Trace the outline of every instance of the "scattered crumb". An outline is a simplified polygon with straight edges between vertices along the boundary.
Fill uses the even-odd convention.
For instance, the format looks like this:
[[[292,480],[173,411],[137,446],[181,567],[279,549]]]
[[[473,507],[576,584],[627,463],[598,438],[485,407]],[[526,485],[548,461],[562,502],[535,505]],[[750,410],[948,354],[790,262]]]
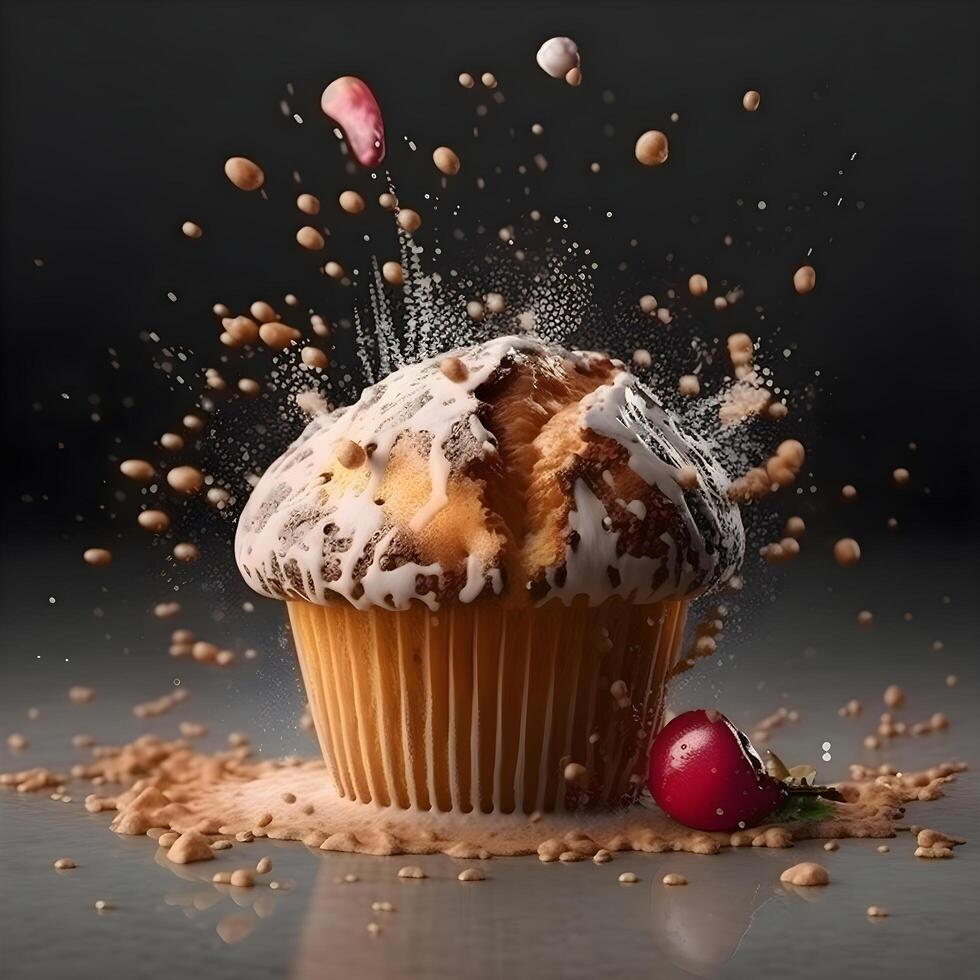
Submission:
[[[783,871],[780,876],[781,882],[803,887],[816,886],[823,886],[829,884],[830,878],[828,871],[822,866],[813,862],[802,862]]]

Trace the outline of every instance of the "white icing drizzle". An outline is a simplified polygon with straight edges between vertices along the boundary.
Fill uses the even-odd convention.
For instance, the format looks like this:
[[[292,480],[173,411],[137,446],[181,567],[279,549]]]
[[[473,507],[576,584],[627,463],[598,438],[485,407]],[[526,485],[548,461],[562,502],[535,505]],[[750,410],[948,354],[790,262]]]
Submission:
[[[497,453],[497,440],[476,414],[482,405],[476,391],[508,363],[532,357],[539,368],[562,378],[570,360],[586,367],[602,359],[601,354],[570,352],[529,337],[507,336],[401,368],[365,391],[354,405],[315,417],[303,433],[263,475],[241,515],[235,545],[236,558],[247,583],[263,594],[325,603],[339,596],[361,609],[374,605],[403,610],[415,599],[435,610],[447,597],[470,603],[489,591],[500,595],[505,584],[496,562],[472,553],[455,570],[405,559],[414,538],[447,503],[450,479],[468,466]],[[630,596],[636,603],[692,594],[731,574],[741,559],[744,543],[740,517],[725,495],[728,480],[701,440],[681,431],[676,421],[632,375],[624,370],[581,400],[578,425],[625,448],[629,467],[676,509],[685,531],[685,548],[666,535],[656,556],[625,550],[604,505],[583,478],[575,481],[566,534],[579,536],[576,545],[566,545],[564,565],[539,570],[550,588],[542,602],[556,595],[566,602],[583,593],[595,604],[612,595]],[[427,455],[431,494],[405,526],[394,526],[377,497],[395,443],[404,435]],[[367,452],[362,486],[328,496],[324,484],[337,469],[337,448],[349,439]],[[676,474],[680,465],[695,466],[700,479],[698,490],[685,492],[677,485]],[[464,381],[452,381],[438,366],[447,357],[459,358],[468,370]],[[634,499],[620,509],[643,523],[650,508]],[[455,591],[447,594],[443,583],[448,572],[454,574]],[[600,478],[611,485],[608,470]]]
[[[580,479],[575,486],[575,511],[570,515],[569,524],[582,538],[577,547],[566,546],[563,582],[553,569],[547,573],[553,592],[567,601],[584,592],[594,603],[615,594],[639,603],[655,602],[674,595],[693,594],[710,575],[714,582],[731,576],[744,554],[744,535],[738,510],[728,503],[724,490],[730,481],[712,457],[706,442],[691,434],[682,434],[678,423],[636,378],[624,370],[616,375],[612,384],[599,387],[581,401],[580,426],[618,442],[628,453],[628,466],[648,484],[657,488],[673,505],[695,547],[696,565],[688,561],[669,532],[660,536],[668,550],[666,575],[657,587],[650,587],[664,559],[617,552],[618,533],[605,529],[611,520],[606,508]],[[698,470],[702,486],[694,493],[683,491],[676,479],[679,468],[691,464]],[[712,554],[705,548],[705,529],[698,525],[690,502],[697,502],[702,519],[710,520],[718,545]],[[617,570],[619,581],[596,594],[595,583],[605,580],[608,567]],[[726,562],[719,566],[719,554]]]

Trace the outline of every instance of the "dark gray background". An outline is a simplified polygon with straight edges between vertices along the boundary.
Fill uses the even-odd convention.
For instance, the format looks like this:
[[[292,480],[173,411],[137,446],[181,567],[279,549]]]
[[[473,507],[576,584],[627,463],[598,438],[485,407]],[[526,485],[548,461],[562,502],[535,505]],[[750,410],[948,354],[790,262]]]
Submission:
[[[751,305],[765,301],[773,324],[802,345],[802,362],[825,373],[813,450],[823,488],[874,473],[873,494],[913,438],[922,446],[914,467],[933,492],[929,523],[962,528],[975,499],[976,441],[970,431],[977,346],[975,287],[977,244],[976,14],[967,3],[602,3],[7,3],[3,4],[3,302],[6,531],[16,534],[57,526],[78,511],[93,521],[104,494],[106,439],[118,433],[127,452],[158,433],[174,414],[137,332],[156,328],[166,340],[213,352],[215,333],[208,310],[216,298],[242,305],[257,291],[278,297],[289,288],[341,315],[347,298],[318,279],[293,242],[292,168],[324,195],[347,180],[317,99],[324,83],[341,72],[368,76],[386,110],[392,169],[407,184],[415,164],[399,137],[409,133],[425,147],[444,139],[484,166],[538,149],[525,127],[539,117],[549,128],[542,146],[552,165],[529,204],[570,214],[583,240],[614,266],[635,234],[653,270],[670,251],[682,267],[747,283],[749,300],[719,327],[754,326]],[[454,86],[458,70],[495,69],[508,102],[494,117],[523,128],[517,148],[468,138],[477,96]],[[548,83],[532,61],[538,40],[558,31],[579,38],[587,83],[579,91]],[[272,207],[234,191],[220,172],[225,156],[252,152],[267,168]],[[632,162],[632,141],[651,124],[672,128],[672,160],[655,179]],[[513,219],[501,200],[521,186],[516,176],[496,181],[490,194],[475,194],[472,165],[464,198],[470,217]],[[786,272],[812,243],[821,286],[805,303],[794,301]],[[277,111],[288,80],[306,124],[299,128]],[[186,215],[198,215],[208,234],[191,248],[177,229]],[[733,109],[748,86],[763,91],[763,110],[754,117]],[[89,423],[87,395],[102,396],[104,423]],[[754,243],[724,252],[719,241],[727,230]],[[53,500],[24,508],[17,498],[47,491]],[[824,188],[845,197],[840,211],[819,197]],[[107,346],[119,350],[123,371],[108,368]],[[745,213],[759,196],[770,204],[765,216]],[[589,216],[588,206],[615,212],[614,222]],[[599,179],[584,171],[592,158],[604,162]],[[117,404],[126,393],[137,400],[132,412]]]
[[[317,102],[324,83],[342,72],[367,76],[386,111],[390,167],[410,196],[437,189],[425,148],[448,141],[467,163],[454,188],[472,244],[532,206],[565,216],[602,265],[597,279],[608,298],[684,282],[692,270],[746,285],[746,300],[722,316],[696,309],[708,337],[748,328],[771,349],[797,349],[778,374],[808,407],[786,427],[806,440],[818,492],[765,508],[777,514],[800,509],[812,527],[803,561],[830,577],[829,544],[844,532],[859,537],[866,554],[893,547],[884,520],[899,517],[903,541],[975,542],[978,458],[975,417],[977,219],[976,16],[970,4],[637,3],[633,4],[7,3],[3,5],[3,421],[5,442],[3,600],[7,623],[24,613],[87,620],[105,585],[149,604],[171,588],[162,554],[132,528],[141,497],[118,475],[114,459],[151,454],[151,442],[194,402],[171,391],[142,332],[157,331],[165,344],[185,347],[199,372],[221,352],[210,307],[218,299],[242,310],[252,299],[293,291],[333,319],[349,315],[353,295],[318,276],[315,263],[295,245],[294,168],[325,203],[321,221],[332,229],[331,252],[352,262],[369,254],[357,237],[368,228],[384,256],[394,240],[380,213],[342,222],[332,196],[343,185],[376,192],[364,171],[350,177]],[[579,39],[587,82],[578,91],[548,80],[532,61],[538,42],[559,31]],[[253,154],[267,170],[268,203],[232,189],[220,166],[233,153]],[[654,173],[635,165],[631,150],[638,131],[660,125],[672,133],[671,161]],[[480,121],[473,112],[486,93],[461,91],[454,79],[462,69],[496,71],[506,102]],[[83,576],[78,552],[97,542],[133,552],[103,574]],[[790,273],[810,246],[820,275],[817,292],[801,300],[790,289]],[[515,168],[540,148],[551,165],[528,199]],[[207,578],[234,577],[227,551],[216,546]],[[278,111],[288,81],[305,124],[298,126]],[[896,495],[887,475],[899,464],[914,472],[908,491]],[[752,116],[738,107],[748,86],[763,92],[763,109]],[[188,243],[178,228],[188,215],[205,225],[205,238]],[[859,486],[860,502],[841,508],[837,490],[846,481]],[[216,533],[201,509],[191,513],[188,530]],[[432,246],[435,223],[428,220],[419,240]],[[527,133],[538,119],[547,127],[540,141]],[[415,138],[423,151],[409,153],[402,136]],[[473,187],[478,173],[490,179],[483,193]],[[47,600],[65,580],[56,611]],[[225,521],[214,543],[231,538]]]

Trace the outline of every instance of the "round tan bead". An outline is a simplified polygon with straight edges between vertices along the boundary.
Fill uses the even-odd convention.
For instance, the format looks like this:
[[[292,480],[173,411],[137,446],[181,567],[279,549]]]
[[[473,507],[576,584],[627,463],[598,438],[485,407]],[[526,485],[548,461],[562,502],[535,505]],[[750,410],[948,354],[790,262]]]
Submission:
[[[399,210],[396,219],[400,227],[406,232],[410,234],[415,232],[420,228],[422,223],[420,215],[413,209],[404,208]]]
[[[325,245],[325,240],[322,234],[316,229],[311,226],[303,226],[296,232],[296,241],[304,248],[311,251],[318,251],[323,249]]]
[[[809,265],[803,265],[796,270],[793,277],[793,283],[795,291],[799,294],[805,294],[810,292],[815,288],[816,280],[816,273],[814,268]]]
[[[169,529],[171,521],[169,516],[162,510],[151,509],[143,511],[139,514],[137,520],[140,526],[151,533],[158,534],[164,533]]]
[[[122,462],[119,467],[121,473],[130,479],[142,483],[149,483],[155,478],[156,473],[152,465],[148,462],[144,460],[134,459],[130,459]]]
[[[432,156],[434,164],[440,172],[448,176],[454,176],[459,173],[461,166],[459,157],[451,148],[444,146],[440,146],[434,150]]]
[[[396,261],[388,261],[383,264],[382,269],[382,275],[385,281],[391,285],[400,286],[404,284],[404,272],[401,263]]]
[[[358,214],[364,211],[366,204],[361,194],[353,190],[345,190],[339,195],[338,199],[341,209],[350,214]]]
[[[303,363],[309,367],[314,368],[325,369],[328,365],[328,359],[325,353],[321,350],[311,346],[302,348],[301,356]]]
[[[103,567],[109,565],[112,560],[112,553],[108,549],[102,548],[88,548],[83,553],[83,560],[88,564],[97,567]]]
[[[347,469],[355,469],[362,465],[366,459],[366,454],[363,448],[355,442],[349,439],[344,439],[338,444],[336,452],[336,457],[339,463]]]
[[[642,134],[637,140],[635,147],[635,157],[644,166],[652,167],[662,165],[669,157],[669,144],[668,139],[662,131],[650,130]]]
[[[315,195],[308,193],[303,193],[298,196],[296,202],[297,207],[302,213],[313,216],[319,213],[320,209],[320,201]]]
[[[238,188],[244,191],[256,191],[264,184],[264,174],[261,168],[252,161],[244,157],[231,157],[225,162],[224,171],[229,180]]]

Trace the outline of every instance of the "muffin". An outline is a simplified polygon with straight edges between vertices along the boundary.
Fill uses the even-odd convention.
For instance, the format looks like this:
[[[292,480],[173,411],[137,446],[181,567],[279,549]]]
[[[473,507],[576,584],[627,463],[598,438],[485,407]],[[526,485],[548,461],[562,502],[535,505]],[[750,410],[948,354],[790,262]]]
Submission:
[[[572,352],[528,337],[503,337],[402,368],[366,390],[355,404],[318,416],[260,479],[239,521],[235,549],[240,571],[255,591],[286,601],[310,707],[325,761],[340,795],[383,806],[450,812],[531,812],[628,804],[642,791],[651,740],[660,726],[667,678],[679,652],[689,601],[733,574],[744,555],[744,536],[738,511],[727,498],[728,479],[702,441],[686,431],[621,363],[596,352]]]

